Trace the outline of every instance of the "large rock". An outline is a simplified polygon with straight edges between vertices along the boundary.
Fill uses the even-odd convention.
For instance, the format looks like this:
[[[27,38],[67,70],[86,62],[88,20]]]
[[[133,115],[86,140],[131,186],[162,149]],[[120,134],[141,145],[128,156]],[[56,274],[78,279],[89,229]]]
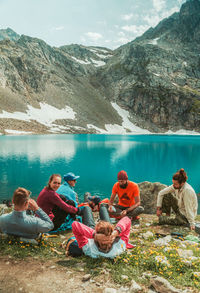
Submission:
[[[155,214],[156,212],[156,208],[157,196],[159,191],[166,187],[167,186],[158,182],[153,183],[145,181],[138,184],[139,185],[141,200],[141,204],[144,208],[144,213],[147,214]]]
[[[156,292],[163,293],[180,293],[184,291],[177,289],[170,284],[167,280],[162,277],[156,276],[157,277],[152,277],[150,280],[150,284],[155,288]]]

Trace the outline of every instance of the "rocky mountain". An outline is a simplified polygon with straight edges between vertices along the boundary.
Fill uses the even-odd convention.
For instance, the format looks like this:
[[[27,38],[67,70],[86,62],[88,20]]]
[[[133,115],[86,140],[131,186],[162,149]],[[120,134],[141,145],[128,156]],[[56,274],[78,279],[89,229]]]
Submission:
[[[113,99],[120,105],[124,107],[132,113],[135,117],[135,122],[143,120],[142,125],[155,131],[159,131],[159,129],[166,129],[177,130],[183,128],[200,130],[200,57],[199,53],[200,43],[200,1],[195,0],[184,3],[179,13],[174,14],[170,17],[160,22],[155,28],[151,28],[139,38],[119,48],[115,52],[114,57],[109,60],[108,64],[97,72],[96,77],[92,79],[93,84],[109,99]]]
[[[1,29],[0,32],[0,41],[6,39],[8,39],[14,41],[18,40],[20,37],[20,35],[19,35],[10,28],[6,28],[8,29]]]
[[[200,131],[200,57],[199,53],[200,41],[200,0],[191,0],[184,3],[179,12],[160,22],[155,28],[151,28],[140,37],[129,43],[113,51],[106,48],[77,45],[70,45],[57,48],[47,45],[44,41],[26,36],[19,36],[8,28],[4,38],[4,32],[0,31],[0,56],[0,132],[7,133],[11,130],[22,130],[37,133],[59,132],[72,133],[86,133],[107,131],[114,132],[143,132],[136,126],[155,132],[175,131],[181,129]]]

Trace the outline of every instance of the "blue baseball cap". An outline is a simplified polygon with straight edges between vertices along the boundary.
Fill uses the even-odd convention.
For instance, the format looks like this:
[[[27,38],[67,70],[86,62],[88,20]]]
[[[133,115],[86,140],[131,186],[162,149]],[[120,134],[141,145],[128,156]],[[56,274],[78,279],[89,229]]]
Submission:
[[[63,176],[63,178],[66,182],[69,181],[75,180],[79,178],[81,176],[75,176],[75,174],[71,172],[68,173]]]

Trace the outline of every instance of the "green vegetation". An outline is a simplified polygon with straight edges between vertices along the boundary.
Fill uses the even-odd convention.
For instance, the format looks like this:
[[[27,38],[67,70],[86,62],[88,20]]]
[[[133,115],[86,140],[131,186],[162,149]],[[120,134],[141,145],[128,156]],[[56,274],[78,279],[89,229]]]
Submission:
[[[164,246],[155,246],[153,241],[159,238],[156,232],[160,229],[154,221],[148,228],[144,220],[138,229],[133,228],[130,239],[131,243],[136,244],[136,247],[117,257],[113,260],[107,259],[92,259],[84,256],[77,258],[66,257],[64,249],[60,246],[65,237],[71,237],[71,232],[64,235],[44,236],[38,245],[29,244],[12,238],[1,239],[0,246],[1,255],[8,256],[13,258],[22,259],[38,258],[43,261],[52,259],[56,263],[79,272],[80,266],[86,273],[90,273],[93,277],[107,274],[116,284],[127,285],[133,279],[140,284],[148,286],[150,276],[156,275],[161,276],[168,280],[172,285],[178,288],[184,288],[188,287],[192,288],[195,292],[199,292],[200,288],[200,243],[195,243],[188,245],[183,249],[180,245],[180,241],[173,240]],[[184,228],[170,227],[166,234],[170,234],[173,231],[180,232],[185,236],[188,234],[196,234]],[[193,250],[193,257],[185,259],[178,254],[178,249]],[[142,235],[148,231],[153,233],[147,240]],[[148,220],[149,216],[146,219]]]

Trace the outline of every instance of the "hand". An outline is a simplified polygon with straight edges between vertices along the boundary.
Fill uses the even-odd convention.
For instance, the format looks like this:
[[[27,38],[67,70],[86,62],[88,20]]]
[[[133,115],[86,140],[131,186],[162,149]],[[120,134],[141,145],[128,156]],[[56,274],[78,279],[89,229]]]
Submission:
[[[120,215],[122,216],[120,217],[123,217],[127,215],[127,210],[123,210]]]
[[[95,234],[94,240],[98,243],[99,248],[105,252],[109,251],[112,246],[113,241],[113,237],[110,235],[111,236],[107,236],[104,234]]]
[[[29,209],[31,209],[32,211],[36,211],[40,208],[39,207],[36,202],[35,200],[31,199],[29,199]]]
[[[191,230],[195,230],[195,225],[191,225],[190,228]]]
[[[162,214],[162,210],[159,206],[157,209],[157,212],[156,213],[159,218]]]
[[[112,238],[111,235],[107,236],[105,234],[101,234],[97,233],[96,235],[95,233],[94,240],[97,241],[99,243],[106,244],[104,245],[112,244],[113,240],[112,242]]]
[[[111,235],[112,243],[113,243],[116,237],[119,236],[119,232],[116,230],[114,230]]]
[[[108,212],[112,213],[112,206],[111,204],[108,208]]]

